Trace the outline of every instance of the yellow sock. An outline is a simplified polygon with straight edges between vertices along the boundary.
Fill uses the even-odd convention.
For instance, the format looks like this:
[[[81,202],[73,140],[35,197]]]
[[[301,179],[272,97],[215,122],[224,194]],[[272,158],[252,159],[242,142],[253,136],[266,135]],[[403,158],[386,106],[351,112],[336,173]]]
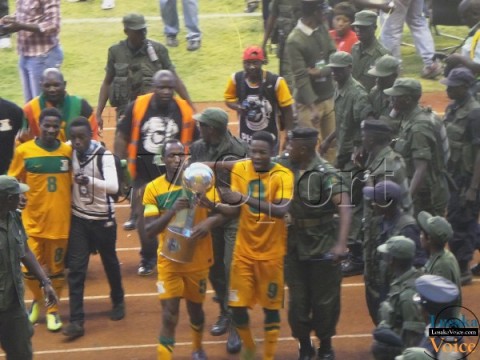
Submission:
[[[157,347],[157,360],[172,360],[173,358],[172,354],[173,350],[173,345],[171,348],[164,346],[166,345],[159,344]]]
[[[201,349],[202,347],[203,329],[204,325],[203,324],[199,325],[195,325],[191,323],[190,326],[191,326],[192,340],[192,351],[196,351]]]
[[[24,277],[24,282],[25,284],[33,294],[33,299],[39,303],[41,305],[43,305],[43,292],[41,288],[40,289],[40,284],[38,280],[35,278],[25,274]]]
[[[54,289],[56,293],[58,298],[60,299],[65,283],[65,278],[63,274],[52,276],[50,278],[52,282],[52,286]],[[57,312],[59,311],[58,306],[59,305],[53,305],[46,310],[48,314]]]
[[[269,324],[269,327],[265,327],[265,332],[264,337],[265,335],[264,346],[264,355],[263,359],[266,360],[273,360],[274,358],[275,353],[278,341],[279,333],[279,324],[275,325]]]
[[[243,347],[244,347],[251,350],[255,349],[255,342],[250,328],[247,324],[247,326],[237,327],[237,332],[238,330],[239,335],[243,342]]]

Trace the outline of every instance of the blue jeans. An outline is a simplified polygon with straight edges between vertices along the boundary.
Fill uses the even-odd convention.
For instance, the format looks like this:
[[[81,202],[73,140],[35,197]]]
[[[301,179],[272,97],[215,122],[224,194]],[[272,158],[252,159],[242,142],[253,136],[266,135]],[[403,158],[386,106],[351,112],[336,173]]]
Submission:
[[[404,23],[406,22],[412,35],[417,52],[420,56],[425,66],[430,66],[433,62],[433,57],[435,50],[433,38],[426,19],[423,15],[424,0],[394,0],[395,10],[385,19],[380,37],[380,41],[385,48],[391,52],[394,57],[401,58],[400,49]]]
[[[25,101],[26,103],[41,93],[41,87],[40,83],[43,72],[48,68],[57,67],[55,68],[60,68],[64,57],[62,48],[58,45],[45,54],[38,56],[26,56],[20,55],[19,64],[19,69]]]
[[[160,0],[161,15],[165,26],[164,28],[164,32],[167,37],[176,37],[179,31],[179,23],[177,7],[177,0]],[[201,32],[198,26],[198,0],[182,0],[185,25],[188,31],[187,40],[199,40],[201,37]]]

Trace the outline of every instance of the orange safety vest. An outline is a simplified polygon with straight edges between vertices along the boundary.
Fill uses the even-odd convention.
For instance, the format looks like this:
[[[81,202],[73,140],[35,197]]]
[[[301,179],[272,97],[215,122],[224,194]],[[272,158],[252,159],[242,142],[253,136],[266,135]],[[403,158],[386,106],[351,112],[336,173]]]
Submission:
[[[137,97],[134,104],[132,114],[132,122],[131,139],[128,148],[128,169],[133,180],[136,176],[136,160],[138,149],[138,143],[140,139],[140,131],[141,124],[150,103],[153,93],[148,93],[148,94]],[[174,95],[173,99],[177,104],[179,106],[182,117],[182,125],[180,137],[180,141],[185,147],[187,154],[190,145],[193,139],[195,124],[193,117],[193,110],[186,101]]]

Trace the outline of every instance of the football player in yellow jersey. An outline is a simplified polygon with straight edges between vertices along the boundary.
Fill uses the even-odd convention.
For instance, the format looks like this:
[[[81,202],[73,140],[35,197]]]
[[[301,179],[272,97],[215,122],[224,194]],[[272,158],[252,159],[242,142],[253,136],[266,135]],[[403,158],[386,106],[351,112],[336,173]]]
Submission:
[[[250,159],[238,162],[232,168],[231,190],[221,191],[222,200],[231,206],[220,205],[215,208],[226,215],[231,215],[231,209],[240,218],[230,275],[229,304],[233,313],[233,320],[243,342],[242,359],[255,359],[255,343],[250,329],[247,307],[252,307],[257,300],[264,309],[265,316],[264,327],[265,333],[264,354],[263,359],[273,360],[279,334],[280,320],[279,310],[283,305],[284,286],[283,265],[286,248],[287,231],[284,217],[288,210],[293,194],[293,174],[286,167],[270,162],[275,143],[273,136],[267,132],[261,131],[253,134],[249,150]]]
[[[188,263],[181,263],[173,261],[160,254],[165,238],[165,229],[174,218],[178,211],[189,207],[189,200],[185,197],[181,182],[185,157],[185,148],[179,141],[171,139],[166,142],[161,155],[166,168],[166,174],[159,177],[147,184],[143,198],[146,232],[150,238],[159,235],[158,278],[157,287],[162,308],[162,323],[157,350],[158,360],[169,360],[173,358],[173,352],[175,341],[175,330],[178,320],[180,299],[185,297],[192,331],[192,360],[199,360],[208,359],[202,347],[202,338],[204,323],[204,314],[202,306],[205,297],[209,268],[213,263],[213,253],[210,229],[221,224],[225,220],[221,214],[214,214],[209,217],[209,210],[215,209],[215,189],[210,190],[200,202],[196,210],[191,239],[197,241],[192,261]]]
[[[42,111],[40,118],[40,136],[17,147],[7,175],[15,177],[29,186],[31,190],[26,195],[28,204],[22,214],[22,221],[28,236],[28,245],[41,265],[45,268],[59,297],[65,282],[64,271],[64,256],[69,232],[71,208],[71,160],[72,148],[68,145],[57,140],[62,116],[56,108],[49,108]],[[26,284],[32,292],[34,300],[28,317],[33,324],[38,321],[40,306],[43,302],[43,295],[38,280],[25,269],[24,274]],[[58,331],[62,326],[57,305],[48,308],[46,317],[48,331]]]

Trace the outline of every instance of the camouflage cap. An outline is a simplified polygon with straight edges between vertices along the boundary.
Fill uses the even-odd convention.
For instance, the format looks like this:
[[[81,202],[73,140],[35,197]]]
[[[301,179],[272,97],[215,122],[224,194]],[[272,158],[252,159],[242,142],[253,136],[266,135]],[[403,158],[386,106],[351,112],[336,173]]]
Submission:
[[[144,16],[140,14],[135,13],[131,13],[124,16],[123,19],[124,28],[132,30],[141,30],[147,28],[147,27]]]
[[[418,80],[411,78],[400,78],[396,79],[392,88],[386,89],[384,91],[385,94],[391,96],[400,96],[404,95],[419,96],[422,94],[422,88],[420,83]]]
[[[214,128],[223,129],[227,128],[228,124],[228,114],[223,109],[219,108],[211,107],[213,108],[208,108],[203,111],[203,113],[197,114],[193,116],[195,120],[206,125]]]
[[[373,11],[369,10],[364,10],[357,12],[355,15],[355,21],[350,25],[355,26],[367,26],[376,25],[377,21],[377,13]]]
[[[29,190],[29,186],[25,184],[18,182],[18,180],[14,177],[9,176],[5,175],[0,175],[0,194],[11,195],[19,194],[22,193],[26,192]]]
[[[422,230],[430,236],[430,237],[445,243],[453,238],[453,230],[449,222],[445,218],[438,216],[433,216],[429,213],[425,211],[421,211],[417,217],[418,222]]]
[[[345,67],[352,66],[353,62],[353,60],[351,54],[347,52],[343,51],[338,51],[330,55],[329,62],[326,66],[333,67]]]
[[[399,72],[401,61],[390,55],[386,54],[376,60],[374,67],[368,70],[368,74],[373,76],[380,77],[386,77],[394,74]]]
[[[393,236],[387,240],[384,244],[378,246],[377,251],[381,253],[388,254],[395,258],[400,259],[414,259],[416,247],[414,241],[404,236]]]
[[[435,358],[429,351],[424,348],[418,347],[410,347],[412,348],[408,348],[403,351],[402,355],[397,356],[396,355],[395,360],[430,360]]]
[[[427,274],[421,276],[415,280],[415,287],[421,302],[428,302],[436,304],[450,304],[457,300],[460,294],[460,290],[455,283],[443,277],[438,275]]]

